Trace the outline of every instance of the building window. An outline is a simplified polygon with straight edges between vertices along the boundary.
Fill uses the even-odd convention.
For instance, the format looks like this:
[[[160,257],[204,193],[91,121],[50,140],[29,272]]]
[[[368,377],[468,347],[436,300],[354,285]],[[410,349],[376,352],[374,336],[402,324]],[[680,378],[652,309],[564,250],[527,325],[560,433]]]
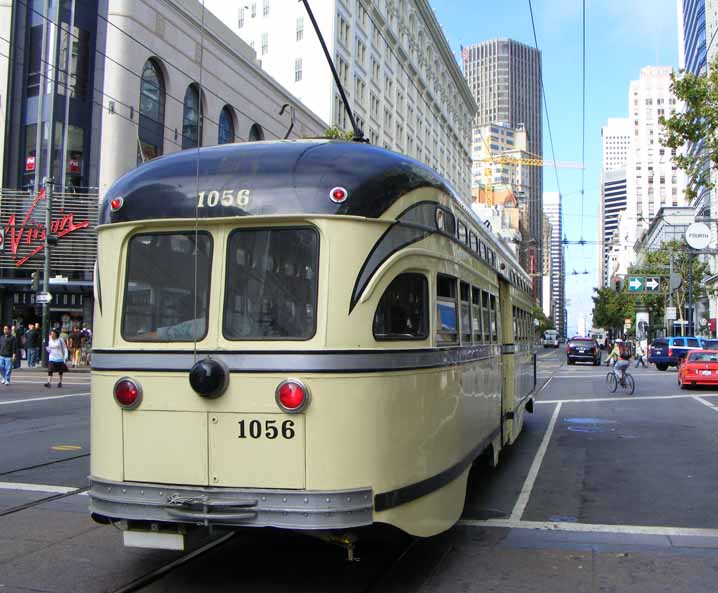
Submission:
[[[239,29],[243,28],[244,24],[244,16],[245,7],[240,7],[238,10],[238,27]]]
[[[28,69],[26,95],[30,97],[39,95],[41,86],[42,62],[43,58],[41,54],[42,50],[42,37],[43,27],[39,25],[30,28],[28,44],[29,44]]]
[[[141,77],[140,90],[138,137],[139,141],[138,152],[138,163],[163,154],[165,94],[164,80],[158,64],[154,59],[146,60]]]
[[[251,5],[251,17],[254,18],[256,17],[256,2],[253,2]]]
[[[182,133],[182,149],[191,148],[201,146],[203,115],[201,104],[199,88],[197,84],[193,83],[187,87],[184,99]]]
[[[256,123],[251,126],[248,140],[251,142],[256,141],[260,141],[264,140],[264,133],[262,127]]]
[[[269,0],[264,0],[263,3],[263,16],[266,17],[269,15]]]
[[[268,33],[263,33],[261,36],[261,55],[266,55],[268,52]]]
[[[301,41],[303,38],[303,17],[298,17],[296,23],[296,41]]]
[[[218,144],[234,143],[235,138],[235,131],[234,120],[231,107],[229,105],[225,105],[220,114],[218,130]]]
[[[295,61],[295,82],[301,81],[302,79],[302,58],[296,58]]]

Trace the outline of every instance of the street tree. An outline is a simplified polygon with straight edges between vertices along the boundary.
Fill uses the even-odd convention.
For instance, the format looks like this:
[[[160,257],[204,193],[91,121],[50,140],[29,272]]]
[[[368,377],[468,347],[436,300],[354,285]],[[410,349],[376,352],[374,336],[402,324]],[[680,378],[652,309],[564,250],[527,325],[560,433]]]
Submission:
[[[713,189],[715,185],[715,175],[711,174],[718,163],[718,76],[718,60],[710,63],[706,72],[698,75],[684,71],[671,75],[672,82],[671,89],[678,99],[685,103],[685,109],[679,112],[672,110],[669,117],[661,116],[658,121],[664,129],[660,143],[673,149],[675,164],[686,172],[689,180],[685,193],[691,203],[701,191]],[[692,146],[699,149],[676,153],[679,149]]]
[[[593,326],[610,329],[617,333],[621,333],[626,318],[633,318],[635,314],[635,298],[626,291],[618,292],[610,288],[595,288],[593,292],[597,293],[592,297],[594,303],[593,316]]]

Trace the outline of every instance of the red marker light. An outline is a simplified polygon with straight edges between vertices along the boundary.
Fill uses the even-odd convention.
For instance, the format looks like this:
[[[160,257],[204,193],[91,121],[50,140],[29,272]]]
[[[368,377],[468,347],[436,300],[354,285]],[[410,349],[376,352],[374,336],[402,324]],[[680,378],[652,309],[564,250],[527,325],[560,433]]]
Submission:
[[[114,387],[114,397],[120,406],[127,409],[132,409],[138,406],[141,400],[142,393],[139,385],[132,380],[127,378],[119,379]]]
[[[298,413],[304,410],[309,403],[310,397],[309,391],[303,383],[294,379],[287,379],[279,384],[275,393],[275,398],[278,405],[283,411],[290,413]]]
[[[123,198],[119,197],[111,200],[110,205],[112,213],[117,211],[122,207],[123,203]]]
[[[348,198],[348,193],[346,189],[341,187],[334,187],[330,192],[330,198],[333,202],[338,203],[342,203]]]

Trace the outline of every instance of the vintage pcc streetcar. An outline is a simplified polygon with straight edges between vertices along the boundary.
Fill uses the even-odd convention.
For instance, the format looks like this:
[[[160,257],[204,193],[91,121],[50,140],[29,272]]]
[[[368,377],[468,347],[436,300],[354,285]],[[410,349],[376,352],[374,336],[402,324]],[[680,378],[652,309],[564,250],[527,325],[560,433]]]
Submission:
[[[526,410],[532,411],[535,370],[529,279],[503,244],[494,238],[437,173],[413,159],[363,143],[303,140],[226,145],[177,153],[146,163],[117,181],[102,200],[95,285],[96,301],[92,381],[91,513],[96,520],[122,527],[125,545],[181,549],[188,533],[198,528],[275,526],[340,539],[355,528],[385,522],[417,536],[429,536],[450,528],[462,514],[470,465],[484,451],[497,463],[499,451],[518,437]]]

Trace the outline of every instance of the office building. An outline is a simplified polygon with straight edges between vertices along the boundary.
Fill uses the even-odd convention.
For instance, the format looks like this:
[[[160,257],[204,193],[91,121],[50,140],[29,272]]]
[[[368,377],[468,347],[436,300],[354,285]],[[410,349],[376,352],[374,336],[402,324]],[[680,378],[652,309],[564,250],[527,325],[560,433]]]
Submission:
[[[465,47],[463,52],[464,72],[470,89],[476,100],[478,110],[472,126],[480,130],[483,126],[503,122],[516,129],[521,125],[527,133],[527,151],[533,156],[542,157],[541,54],[539,50],[511,39],[499,38]],[[528,231],[523,239],[527,244],[521,263],[527,268],[531,260],[541,262],[543,173],[542,167],[531,167],[528,172],[528,192],[524,198],[527,204]],[[533,294],[538,300],[542,299],[540,276],[534,276],[533,281]]]
[[[599,248],[599,286],[605,287],[610,285],[610,275],[611,271],[609,254],[614,236],[617,232],[620,214],[626,209],[627,195],[626,173],[625,169],[602,172],[601,188],[600,219],[599,237],[601,242]]]
[[[559,192],[544,192],[543,197],[544,213],[550,224],[552,232],[550,245],[551,257],[551,317],[554,322],[554,326],[562,336],[566,336],[565,291],[565,270],[564,247],[562,243],[563,228],[562,221],[562,198]]]
[[[311,3],[314,14],[358,122],[371,143],[409,155],[431,166],[449,180],[467,203],[470,199],[470,131],[476,105],[428,0],[405,0],[400,3],[332,0]],[[235,3],[218,0],[206,0],[205,6],[256,50],[262,68],[287,88],[322,119],[345,130],[351,129],[339,92],[303,3],[284,0],[263,0]]]

